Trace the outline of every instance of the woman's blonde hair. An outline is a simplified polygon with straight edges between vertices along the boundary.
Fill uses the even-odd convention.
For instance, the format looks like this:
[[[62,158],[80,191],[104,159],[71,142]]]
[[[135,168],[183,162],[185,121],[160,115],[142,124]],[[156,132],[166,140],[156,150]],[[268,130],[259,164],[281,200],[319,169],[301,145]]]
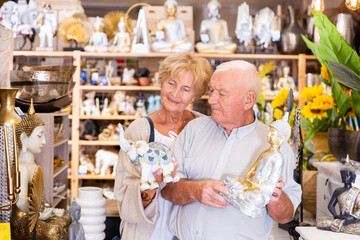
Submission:
[[[208,88],[209,83],[212,71],[209,61],[207,59],[200,57],[196,57],[189,53],[177,53],[171,55],[162,61],[159,67],[159,80],[162,86],[164,81],[170,78],[180,77],[183,74],[189,71],[193,73],[194,77],[194,88],[196,93],[195,100],[200,99],[202,95],[204,95]]]

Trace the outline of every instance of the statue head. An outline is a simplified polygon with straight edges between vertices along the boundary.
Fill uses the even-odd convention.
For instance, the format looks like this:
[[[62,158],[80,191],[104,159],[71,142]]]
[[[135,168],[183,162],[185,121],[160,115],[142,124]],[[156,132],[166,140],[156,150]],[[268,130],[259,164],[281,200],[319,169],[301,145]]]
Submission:
[[[346,161],[344,165],[341,169],[340,172],[342,180],[342,182],[346,185],[350,185],[355,182],[356,177],[356,173],[354,168],[352,166],[349,161],[349,155],[347,155]]]
[[[76,203],[75,199],[73,199],[73,201],[69,208],[69,214],[73,222],[74,221],[79,221],[79,220],[81,216],[81,206]]]
[[[41,118],[36,115],[32,100],[28,112],[25,116],[16,127],[16,131],[17,141],[19,145],[19,149],[25,152],[29,151],[33,153],[38,153],[41,151],[42,147],[45,143],[45,139],[44,135],[45,129],[45,124]]]
[[[212,0],[208,3],[207,8],[208,6],[208,14],[209,18],[216,17],[216,18],[220,18],[220,16],[219,12],[221,8],[221,4],[217,1],[219,0]]]
[[[269,143],[272,145],[277,145],[281,146],[284,142],[288,141],[291,135],[291,128],[288,122],[289,115],[288,111],[287,113],[285,113],[282,119],[274,121],[270,126],[270,129],[268,137],[269,137]]]
[[[167,17],[172,16],[176,16],[177,8],[178,4],[176,0],[166,0],[164,4],[165,8],[165,10]]]
[[[118,26],[119,32],[124,33],[126,29],[126,25],[124,19],[124,17],[121,17],[120,22],[119,20]]]
[[[102,26],[102,21],[100,17],[98,16],[97,16],[95,21],[94,26],[95,31],[100,31],[100,30]]]

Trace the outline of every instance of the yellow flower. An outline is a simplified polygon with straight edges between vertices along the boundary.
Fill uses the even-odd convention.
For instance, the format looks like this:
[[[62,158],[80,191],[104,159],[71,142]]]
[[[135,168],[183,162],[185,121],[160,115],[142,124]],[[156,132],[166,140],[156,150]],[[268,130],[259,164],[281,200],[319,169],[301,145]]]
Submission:
[[[303,97],[305,101],[307,100],[321,95],[324,89],[325,88],[321,85],[315,85],[312,87],[307,87],[303,88],[303,89],[300,96],[302,99]]]
[[[283,113],[280,109],[276,108],[274,110],[274,117],[276,120],[280,120],[282,118],[283,114]]]
[[[271,103],[271,107],[275,109],[277,107],[279,107],[283,105],[286,101],[290,90],[285,88],[282,88],[281,92],[280,92],[276,95],[274,99]]]
[[[303,108],[301,111],[303,113],[304,117],[310,120],[317,118],[320,120],[323,118],[327,118],[328,117],[327,112],[317,108],[316,105],[314,108],[313,106],[313,102],[308,102]]]
[[[325,65],[323,63],[321,66],[321,74],[324,79],[329,83],[330,83],[330,81],[327,69]]]
[[[313,99],[312,105],[312,109],[321,110],[328,110],[334,108],[335,104],[334,99],[329,95],[322,95]]]

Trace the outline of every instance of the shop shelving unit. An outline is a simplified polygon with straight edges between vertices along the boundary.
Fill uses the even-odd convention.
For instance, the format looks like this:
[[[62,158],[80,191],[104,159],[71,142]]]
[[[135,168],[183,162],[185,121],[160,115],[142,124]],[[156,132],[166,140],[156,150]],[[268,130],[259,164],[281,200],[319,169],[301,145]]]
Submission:
[[[15,51],[13,56],[28,56],[57,57],[73,57],[73,64],[77,67],[72,79],[77,83],[73,89],[72,114],[70,117],[72,125],[72,135],[70,143],[71,147],[71,174],[67,176],[71,183],[71,198],[76,197],[78,190],[80,180],[112,180],[115,178],[111,175],[106,176],[90,175],[78,175],[79,159],[79,146],[118,146],[118,142],[96,141],[90,141],[80,140],[79,131],[80,122],[86,119],[101,120],[124,121],[124,120],[131,121],[138,117],[131,115],[107,116],[84,116],[80,115],[80,106],[82,98],[84,92],[90,91],[103,92],[111,92],[119,90],[123,90],[129,92],[137,92],[158,93],[161,88],[150,86],[146,87],[138,86],[91,86],[81,85],[81,80],[80,75],[81,71],[82,61],[86,59],[130,59],[151,61],[156,63],[160,60],[170,55],[170,53],[156,53],[142,54],[120,53],[96,53],[73,51],[75,52],[45,52]],[[305,87],[306,62],[316,60],[316,57],[303,54],[295,55],[254,54],[228,54],[224,55],[216,54],[199,54],[195,53],[195,55],[220,61],[225,61],[239,59],[251,61],[287,61],[292,69],[292,75],[297,76],[298,84],[298,91],[301,92],[302,88]],[[297,99],[300,107],[304,105],[301,99]],[[207,96],[203,96],[203,99],[207,99]],[[270,97],[265,100],[271,100]]]

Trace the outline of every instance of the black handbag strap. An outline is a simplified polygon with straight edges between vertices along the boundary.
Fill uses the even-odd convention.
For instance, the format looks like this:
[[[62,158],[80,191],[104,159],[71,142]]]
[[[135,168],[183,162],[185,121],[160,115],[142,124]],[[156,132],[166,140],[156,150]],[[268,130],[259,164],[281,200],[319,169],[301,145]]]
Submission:
[[[146,116],[144,117],[148,120],[150,127],[150,131],[149,142],[154,142],[154,126],[153,122],[150,117]]]

